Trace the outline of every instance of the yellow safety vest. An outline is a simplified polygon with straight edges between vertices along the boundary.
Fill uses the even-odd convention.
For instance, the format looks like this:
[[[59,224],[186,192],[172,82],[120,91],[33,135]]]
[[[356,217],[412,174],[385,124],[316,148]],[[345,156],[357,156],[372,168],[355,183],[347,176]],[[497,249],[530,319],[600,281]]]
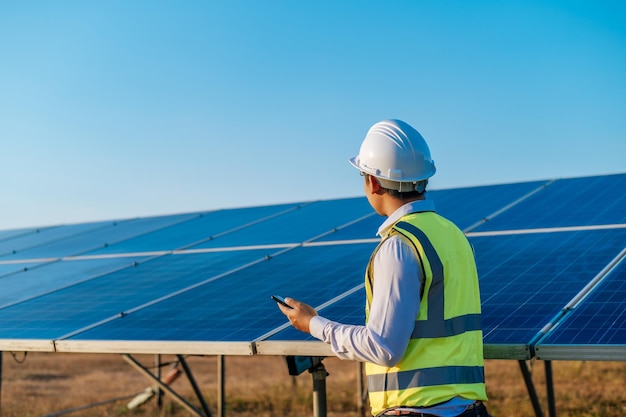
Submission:
[[[433,212],[419,212],[404,216],[392,227],[387,237],[397,233],[413,244],[422,267],[423,280],[420,307],[410,342],[400,362],[395,367],[385,367],[370,363],[366,364],[370,405],[374,416],[386,409],[400,406],[411,407],[427,407],[447,401],[457,396],[472,400],[487,400],[485,388],[482,334],[480,318],[481,308],[477,273],[472,248],[463,233],[453,223]],[[372,300],[373,278],[373,260],[378,247],[372,255],[366,273],[366,319],[369,319],[369,310]],[[408,297],[421,295],[404,294]]]

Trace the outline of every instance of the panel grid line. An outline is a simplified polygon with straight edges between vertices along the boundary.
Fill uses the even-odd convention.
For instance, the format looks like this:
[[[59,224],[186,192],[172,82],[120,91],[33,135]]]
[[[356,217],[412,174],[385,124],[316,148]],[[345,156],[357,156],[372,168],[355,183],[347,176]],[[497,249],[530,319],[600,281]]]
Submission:
[[[524,201],[553,184],[557,180],[553,179],[546,183],[516,200],[480,220],[472,225],[471,225],[463,230],[465,232],[469,232],[474,229],[482,225],[513,207],[519,204]]]

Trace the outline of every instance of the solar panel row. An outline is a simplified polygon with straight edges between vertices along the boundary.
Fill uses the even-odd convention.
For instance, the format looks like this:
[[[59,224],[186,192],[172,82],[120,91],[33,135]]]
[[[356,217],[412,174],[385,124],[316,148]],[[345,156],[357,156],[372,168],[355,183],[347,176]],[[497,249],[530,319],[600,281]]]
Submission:
[[[0,232],[0,350],[42,350],[147,353],[263,354],[330,354],[328,347],[289,327],[268,296],[274,293],[302,299],[317,307],[330,319],[355,324],[364,323],[363,270],[377,241],[374,233],[383,219],[373,213],[365,198],[348,198],[106,222]],[[562,317],[567,306],[605,266],[620,256],[626,245],[626,174],[429,191],[439,212],[463,228],[475,249],[483,301],[483,325],[486,357],[523,359],[531,357],[534,342],[542,337],[545,326]],[[582,327],[577,331],[586,341],[585,346],[625,346],[624,303],[606,303],[589,296],[540,342],[538,352],[549,352],[549,344],[571,346],[580,343],[561,334],[570,334],[581,316],[595,324],[592,334]],[[610,309],[599,315],[574,314],[594,301]],[[600,283],[624,282],[625,270],[620,266]],[[618,314],[611,324],[596,324],[608,314]]]

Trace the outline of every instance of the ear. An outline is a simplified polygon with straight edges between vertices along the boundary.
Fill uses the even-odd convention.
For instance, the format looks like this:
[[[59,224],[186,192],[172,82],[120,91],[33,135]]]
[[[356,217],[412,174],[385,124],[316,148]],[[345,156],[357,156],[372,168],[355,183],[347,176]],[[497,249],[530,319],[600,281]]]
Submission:
[[[368,186],[369,184],[368,191],[372,194],[376,194],[380,191],[381,187],[380,184],[376,178],[370,175],[369,177]]]

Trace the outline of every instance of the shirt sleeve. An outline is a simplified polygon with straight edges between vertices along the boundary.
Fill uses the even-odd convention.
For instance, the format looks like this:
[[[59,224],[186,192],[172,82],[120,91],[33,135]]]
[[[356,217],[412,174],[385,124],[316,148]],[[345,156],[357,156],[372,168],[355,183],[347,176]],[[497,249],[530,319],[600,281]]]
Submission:
[[[319,316],[313,317],[310,323],[310,332],[316,338],[330,344],[332,351],[340,358],[371,362],[383,366],[395,366],[403,356],[411,336],[420,305],[421,266],[412,247],[398,236],[392,236],[384,241],[375,256],[373,264],[374,281],[373,296],[368,323],[364,326],[360,326],[341,324]]]

